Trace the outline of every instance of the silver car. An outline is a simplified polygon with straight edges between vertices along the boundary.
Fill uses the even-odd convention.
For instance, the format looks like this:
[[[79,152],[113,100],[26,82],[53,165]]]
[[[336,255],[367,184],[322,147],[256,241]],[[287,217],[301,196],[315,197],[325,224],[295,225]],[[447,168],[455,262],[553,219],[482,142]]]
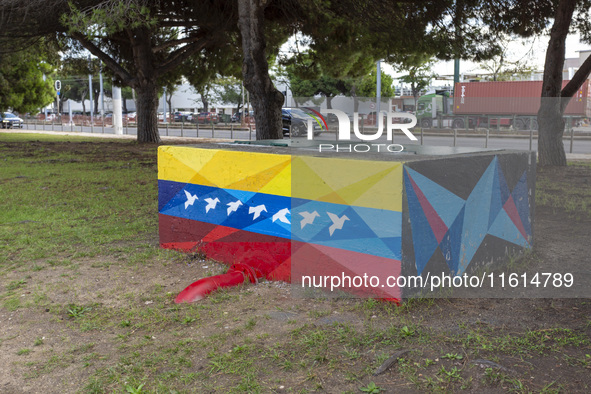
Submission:
[[[22,128],[24,123],[23,119],[13,114],[8,112],[4,112],[2,115],[2,128]]]

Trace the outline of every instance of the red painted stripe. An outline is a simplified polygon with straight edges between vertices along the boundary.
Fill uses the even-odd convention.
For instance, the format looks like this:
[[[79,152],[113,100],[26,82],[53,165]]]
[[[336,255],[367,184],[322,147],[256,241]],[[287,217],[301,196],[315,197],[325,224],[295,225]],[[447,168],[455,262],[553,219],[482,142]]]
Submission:
[[[429,223],[435,237],[439,245],[448,230],[446,225],[429,202],[423,193],[418,186],[414,181],[411,176],[407,173],[409,179],[415,192],[426,217]]]
[[[513,199],[513,195],[510,195],[509,198],[503,207],[514,224],[519,231],[527,242],[529,243],[527,235],[516,206]]]
[[[198,250],[209,258],[231,265],[241,263],[257,270],[269,280],[279,280],[301,284],[302,276],[344,276],[353,277],[365,275],[369,278],[376,275],[384,285],[388,276],[400,276],[401,261],[324,246],[311,244],[243,231],[160,214],[160,234],[162,247],[191,251]],[[359,296],[389,299],[400,299],[401,289],[395,287],[361,288],[346,285],[338,287],[342,290]],[[196,295],[190,289],[186,300]],[[198,293],[205,291],[200,287]],[[223,238],[217,237],[226,234]]]
[[[370,286],[356,287],[352,279],[350,286],[346,278],[345,285],[338,287],[342,290],[362,297],[383,298],[401,298],[401,289],[395,286],[388,287],[386,281],[389,276],[398,277],[401,271],[401,262],[397,260],[374,256],[330,247],[304,243],[299,243],[293,252],[291,260],[292,270],[291,282],[300,286],[304,276],[315,276],[317,280],[321,277],[351,277],[357,277],[362,278],[366,275],[369,285],[369,278],[374,277],[379,278],[379,285],[376,289]]]

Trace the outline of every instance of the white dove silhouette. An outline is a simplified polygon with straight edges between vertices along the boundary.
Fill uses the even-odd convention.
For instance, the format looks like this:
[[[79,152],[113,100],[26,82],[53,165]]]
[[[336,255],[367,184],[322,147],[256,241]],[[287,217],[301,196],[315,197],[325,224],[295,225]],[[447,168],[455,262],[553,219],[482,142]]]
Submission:
[[[216,205],[221,201],[216,197],[215,199],[210,198],[206,198],[205,201],[208,203],[206,207],[205,208],[207,214],[210,209],[215,209]]]
[[[329,228],[330,235],[332,236],[335,230],[338,229],[342,229],[344,224],[345,220],[351,220],[345,215],[344,215],[340,218],[336,215],[332,213],[328,212],[327,213],[333,223]]]
[[[301,225],[301,229],[303,229],[305,225],[309,224],[313,224],[315,217],[319,216],[318,212],[317,211],[313,211],[312,213],[305,211],[298,213],[305,219],[302,219],[300,223]]]
[[[259,217],[261,212],[263,211],[267,212],[265,205],[263,204],[264,205],[259,205],[255,207],[250,207],[249,210],[249,214],[250,214],[254,213],[253,220],[255,220]]]
[[[290,213],[289,209],[288,208],[284,208],[273,215],[272,220],[274,222],[278,219],[282,222],[284,223],[291,224],[289,220],[286,217],[286,215]]]
[[[187,200],[185,203],[185,209],[187,209],[190,204],[192,206],[197,199],[198,201],[198,199],[197,195],[192,195],[186,190],[184,190]]]
[[[231,212],[233,212],[237,211],[238,207],[242,205],[242,203],[240,200],[236,200],[238,201],[228,203],[229,208],[227,210],[227,215],[229,216]]]

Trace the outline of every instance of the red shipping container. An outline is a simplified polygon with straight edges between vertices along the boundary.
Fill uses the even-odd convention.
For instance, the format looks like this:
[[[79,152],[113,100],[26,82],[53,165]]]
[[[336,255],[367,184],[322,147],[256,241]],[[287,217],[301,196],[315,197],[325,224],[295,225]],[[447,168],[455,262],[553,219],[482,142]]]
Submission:
[[[522,115],[533,116],[537,115],[541,99],[542,81],[504,81],[500,82],[467,82],[455,84],[453,114],[458,115]],[[586,80],[570,101],[565,111],[565,115],[585,117],[591,117],[591,80]],[[563,81],[563,87],[570,81]]]

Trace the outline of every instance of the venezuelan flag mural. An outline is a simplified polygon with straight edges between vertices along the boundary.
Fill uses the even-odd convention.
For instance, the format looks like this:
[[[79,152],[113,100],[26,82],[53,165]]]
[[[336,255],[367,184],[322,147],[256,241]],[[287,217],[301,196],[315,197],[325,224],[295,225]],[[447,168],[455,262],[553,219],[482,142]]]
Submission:
[[[251,267],[270,279],[289,280],[290,272],[288,261],[291,254],[290,236],[291,184],[291,156],[186,147],[165,147],[159,147],[159,222],[161,247],[190,251],[197,249],[213,259],[231,264],[241,263]]]

